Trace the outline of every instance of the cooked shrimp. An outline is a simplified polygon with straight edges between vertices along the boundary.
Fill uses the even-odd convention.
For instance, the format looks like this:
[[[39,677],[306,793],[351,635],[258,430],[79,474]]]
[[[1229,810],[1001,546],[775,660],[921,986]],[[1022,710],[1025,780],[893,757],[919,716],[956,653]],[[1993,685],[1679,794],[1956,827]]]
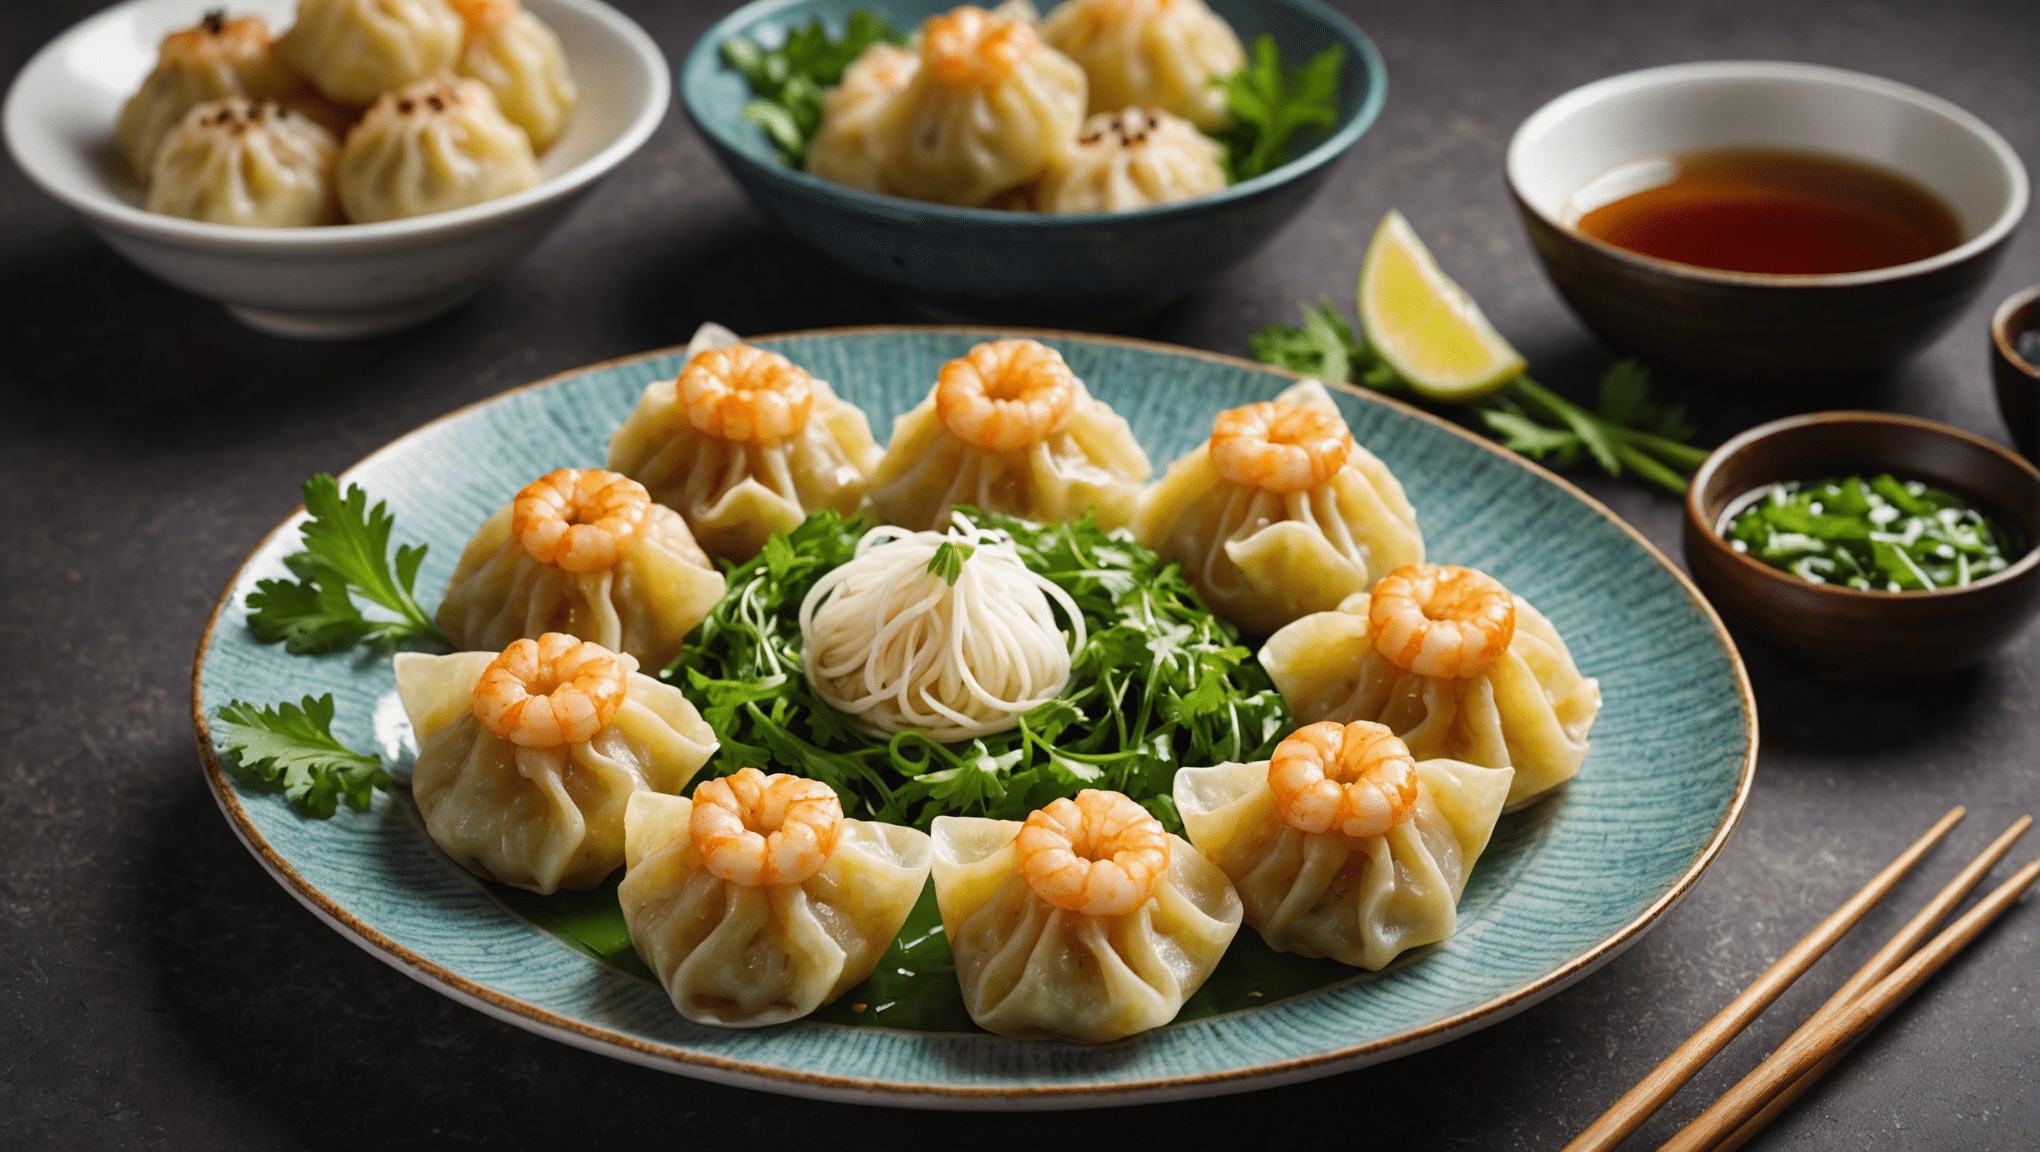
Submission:
[[[1394,569],[1373,588],[1369,603],[1369,620],[1375,650],[1398,667],[1421,675],[1447,678],[1479,676],[1505,653],[1515,634],[1515,610],[1512,596],[1500,582],[1478,571],[1462,567],[1416,564]]]
[[[820,781],[787,774],[768,774],[747,766],[731,776],[702,782],[694,793],[689,833],[706,869],[715,876],[745,887],[799,884],[820,871],[836,848],[843,823],[842,804],[834,791]]]
[[[975,345],[965,357],[947,362],[941,370],[935,395],[938,417],[952,434],[976,446],[994,451],[1010,451],[1038,444],[1060,429],[1074,409],[1078,380],[1057,351],[1030,339],[1011,339]]]
[[[1209,443],[1209,455],[1220,476],[1228,482],[1269,492],[1302,492],[1326,483],[1344,464],[1354,443],[1349,432],[1339,415],[1316,408],[1282,402],[1260,402],[1222,412],[1215,420]]]
[[[1038,49],[1040,41],[1035,29],[1024,21],[996,16],[978,7],[963,6],[928,19],[923,28],[923,59],[943,84],[953,88],[983,88],[998,83]]]
[[[1118,792],[1085,789],[1074,799],[1058,799],[1029,815],[1015,842],[1023,876],[1035,894],[1057,907],[1093,916],[1117,916],[1133,912],[1149,899],[1170,861],[1170,841],[1159,820],[1130,798]]]
[[[558,469],[529,484],[517,494],[513,508],[513,533],[528,555],[543,564],[576,573],[597,572],[611,568],[638,544],[652,504],[648,492],[641,484],[617,473],[600,470]]]
[[[591,740],[610,720],[625,699],[627,669],[610,650],[564,633],[546,633],[537,640],[518,639],[488,665],[473,692],[471,709],[478,720],[494,734],[519,746],[545,748]]]
[[[488,31],[500,27],[516,15],[521,5],[515,0],[449,0],[449,4],[462,19],[465,26],[471,33]]]
[[[1409,748],[1384,725],[1364,720],[1344,725],[1328,721],[1305,726],[1281,741],[1269,762],[1268,781],[1285,824],[1299,831],[1312,834],[1335,833],[1356,839],[1382,835],[1414,813],[1418,781]]]
[[[688,419],[694,428],[710,437],[734,443],[759,443],[792,437],[806,426],[813,400],[812,376],[781,355],[741,343],[704,352],[691,359],[678,376],[677,389]]]

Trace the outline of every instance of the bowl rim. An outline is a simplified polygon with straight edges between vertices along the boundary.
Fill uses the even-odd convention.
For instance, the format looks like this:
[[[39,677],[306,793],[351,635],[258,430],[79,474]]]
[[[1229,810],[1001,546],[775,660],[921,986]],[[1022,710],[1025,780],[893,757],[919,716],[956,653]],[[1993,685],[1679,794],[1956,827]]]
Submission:
[[[2026,578],[2040,567],[2040,541],[2031,541],[2026,551],[2005,569],[1963,587],[1897,592],[1855,589],[1831,583],[1814,584],[1732,549],[1703,512],[1702,501],[1722,465],[1760,440],[1800,428],[1819,425],[1877,424],[1907,428],[1921,433],[1940,436],[1996,456],[2028,475],[2040,490],[2040,469],[2000,444],[1957,427],[1920,417],[1870,410],[1833,410],[1789,416],[1758,425],[1731,438],[1713,451],[1697,470],[1688,486],[1685,501],[1685,534],[1702,538],[1715,553],[1729,559],[1742,572],[1780,587],[1870,604],[1918,603],[1987,594],[1998,587]]]
[[[1291,182],[1329,164],[1351,148],[1381,114],[1389,83],[1383,58],[1370,39],[1346,17],[1317,0],[1277,0],[1282,5],[1303,12],[1330,28],[1336,40],[1364,66],[1368,81],[1355,114],[1311,150],[1263,174],[1200,197],[1126,212],[1055,213],[962,207],[867,191],[836,183],[783,164],[759,161],[702,116],[695,104],[695,83],[721,64],[719,45],[735,34],[734,27],[809,4],[814,0],[753,0],[714,23],[691,47],[680,69],[681,105],[698,132],[725,158],[737,157],[752,171],[765,172],[815,194],[837,197],[869,212],[896,213],[906,212],[955,221],[1027,229],[1065,228],[1069,226],[1198,214]]]
[[[2023,220],[2030,201],[2030,187],[2024,164],[2009,143],[1983,120],[1953,102],[1907,84],[1870,74],[1826,65],[1770,60],[1719,60],[1663,65],[1607,76],[1572,89],[1543,104],[1517,127],[1505,152],[1504,175],[1513,196],[1521,207],[1567,238],[1612,259],[1654,272],[1712,284],[1783,289],[1812,289],[1876,284],[1911,278],[1963,263],[2004,242]],[[1696,80],[1754,80],[1758,79],[1791,81],[1807,85],[1852,88],[1861,93],[1882,95],[1932,113],[1980,141],[2004,169],[2011,187],[2005,208],[1984,229],[1955,247],[1917,261],[1848,273],[1798,274],[1748,272],[1709,268],[1647,255],[1603,241],[1542,211],[1523,191],[1518,175],[1537,136],[1589,106],[1638,92]]]
[[[1990,327],[1993,348],[2002,362],[2032,378],[2040,381],[2040,366],[2021,356],[2013,342],[2010,327],[2014,315],[2024,311],[2035,313],[2035,318],[2040,320],[2040,283],[2012,294],[2004,300],[1994,312]]]
[[[450,238],[483,231],[579,192],[622,162],[649,140],[672,103],[669,64],[656,42],[630,18],[601,0],[543,0],[589,17],[636,57],[647,76],[647,96],[623,130],[603,148],[573,167],[518,193],[449,211],[381,222],[305,228],[260,228],[195,221],[153,212],[52,177],[28,159],[20,140],[30,131],[25,92],[31,77],[48,68],[55,54],[95,27],[154,0],[124,0],[84,18],[50,40],[25,63],[12,81],[0,115],[9,152],[15,163],[44,192],[98,225],[185,247],[263,255],[340,253],[398,246],[414,240]]]

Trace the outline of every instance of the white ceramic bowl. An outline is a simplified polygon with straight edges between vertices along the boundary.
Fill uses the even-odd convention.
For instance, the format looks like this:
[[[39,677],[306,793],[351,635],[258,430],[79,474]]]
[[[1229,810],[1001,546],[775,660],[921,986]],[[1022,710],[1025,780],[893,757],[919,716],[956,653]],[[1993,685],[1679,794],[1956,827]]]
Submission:
[[[113,138],[120,108],[153,67],[163,35],[196,22],[218,0],[128,0],[75,25],[40,51],[18,74],[5,101],[3,133],[15,162],[50,195],[79,212],[90,227],[122,254],[161,279],[224,304],[233,315],[261,332],[297,339],[352,339],[414,327],[460,304],[483,278],[531,248],[597,181],[644,143],[665,114],[670,98],[669,68],[659,48],[639,26],[598,0],[526,0],[526,6],[558,34],[582,95],[569,128],[539,161],[543,182],[518,194],[449,212],[371,224],[295,229],[240,228],[169,217],[142,209],[143,196]],[[293,0],[227,0],[231,14],[259,13],[279,35],[294,20]]]
[[[1516,131],[1506,157],[1507,178],[1535,247],[1557,287],[1586,323],[1611,344],[1660,364],[1757,383],[1791,383],[1850,377],[1886,367],[1921,349],[1959,316],[1992,274],[2027,207],[2029,191],[2023,163],[1999,133],[1954,104],[1903,84],[1842,69],[1786,62],[1725,61],[1671,65],[1608,77],[1563,94],[1534,113]],[[1939,195],[1955,213],[1965,239],[1956,247],[1923,260],[1869,271],[1827,275],[1760,274],[1697,268],[1626,250],[1580,233],[1573,225],[1586,211],[1655,183],[1646,168],[1651,159],[1728,146],[1821,152],[1892,169]]]

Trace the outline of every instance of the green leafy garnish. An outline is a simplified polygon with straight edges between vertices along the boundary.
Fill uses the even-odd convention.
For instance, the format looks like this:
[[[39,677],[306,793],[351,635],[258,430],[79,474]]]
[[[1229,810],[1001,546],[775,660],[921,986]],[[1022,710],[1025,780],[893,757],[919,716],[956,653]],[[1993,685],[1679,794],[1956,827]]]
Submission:
[[[1226,165],[1229,178],[1235,183],[1256,177],[1279,165],[1287,145],[1298,131],[1311,126],[1329,127],[1338,121],[1337,87],[1344,54],[1342,45],[1332,44],[1298,68],[1285,69],[1279,47],[1272,36],[1265,34],[1256,37],[1248,65],[1221,81],[1233,122],[1211,133],[1227,146]]]
[[[962,573],[963,565],[975,552],[974,546],[955,541],[940,544],[925,570],[940,577],[948,584],[953,586]]]
[[[346,650],[366,641],[390,648],[407,641],[424,640],[452,647],[442,632],[416,600],[411,587],[427,550],[423,545],[397,547],[393,565],[388,551],[393,518],[382,501],[369,508],[365,490],[350,484],[344,499],[333,475],[321,473],[304,482],[303,499],[309,518],[301,529],[305,550],[286,556],[283,562],[296,579],[264,579],[247,596],[250,629],[261,643],[283,642],[291,654],[324,654]],[[367,617],[353,599],[355,594],[395,614],[395,618]]]
[[[850,816],[927,827],[939,813],[1017,819],[1052,800],[1091,787],[1119,790],[1141,802],[1173,830],[1182,827],[1169,795],[1177,766],[1263,759],[1292,724],[1288,708],[1233,627],[1204,608],[1178,570],[1121,532],[1107,533],[1092,518],[1046,526],[963,508],[966,519],[1009,537],[1024,564],[1068,593],[1085,619],[1087,640],[1073,655],[1071,679],[1061,696],[1025,714],[1016,729],[948,746],[911,731],[888,739],[867,733],[816,697],[801,671],[798,611],[804,595],[823,574],[851,558],[866,524],[819,512],[728,576],[729,588],[665,675],[694,702],[723,741],[711,767],[718,774],[769,766],[823,780],[839,793]]]
[[[1590,456],[1611,478],[1629,474],[1678,495],[1684,492],[1687,479],[1709,453],[1688,443],[1694,432],[1681,405],[1664,405],[1653,396],[1647,369],[1633,360],[1613,364],[1600,381],[1597,409],[1592,412],[1523,375],[1498,392],[1465,406],[1507,448],[1562,469]],[[1304,327],[1270,325],[1248,339],[1255,358],[1319,378],[1359,384],[1389,392],[1408,391],[1406,386],[1326,299],[1314,307],[1303,306]]]
[[[301,706],[286,703],[264,708],[237,699],[217,709],[214,731],[220,742],[223,765],[253,787],[282,791],[303,814],[322,819],[332,816],[340,799],[359,812],[367,810],[373,790],[390,788],[392,782],[378,757],[352,751],[332,736],[330,729],[335,707],[331,694],[316,698],[306,695]]]
[[[905,38],[878,13],[860,8],[850,13],[843,38],[831,38],[819,18],[789,30],[781,47],[769,50],[746,38],[732,38],[719,45],[723,59],[745,77],[754,95],[744,108],[744,117],[765,132],[790,167],[805,168],[808,144],[821,123],[824,92],[841,81],[845,68],[874,43],[906,44]]]

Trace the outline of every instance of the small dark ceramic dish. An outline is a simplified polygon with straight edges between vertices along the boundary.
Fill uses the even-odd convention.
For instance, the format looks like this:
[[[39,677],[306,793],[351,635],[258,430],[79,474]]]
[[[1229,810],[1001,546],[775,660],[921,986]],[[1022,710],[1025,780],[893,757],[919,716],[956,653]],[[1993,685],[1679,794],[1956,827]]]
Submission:
[[[1385,69],[1372,43],[1340,15],[1314,0],[1210,0],[1247,45],[1263,32],[1274,36],[1287,62],[1297,64],[1334,43],[1346,48],[1338,93],[1339,121],[1299,156],[1271,172],[1199,199],[1130,213],[1047,214],[959,208],[864,192],[786,167],[762,132],[742,117],[749,86],[719,55],[720,43],[737,35],[774,47],[793,29],[817,17],[839,33],[852,9],[872,7],[904,31],[960,0],[756,0],[714,25],[691,50],[679,76],[683,105],[703,136],[761,213],[844,269],[943,318],[1106,327],[1149,313],[1249,256],[1305,205],[1329,175],[1332,164],[1371,126],[1386,96]]]
[[[1683,536],[1684,553],[1694,579],[1729,622],[1803,661],[1827,679],[1891,682],[1946,671],[1978,662],[2016,634],[2040,604],[2040,470],[1997,444],[1944,424],[1886,413],[1842,411],[1800,415],[1755,427],[1724,444],[1703,463],[1688,489]],[[1725,512],[1737,498],[1770,483],[1887,472],[1952,492],[1992,517],[2012,534],[2012,566],[1964,588],[1894,594],[1812,584],[1731,549],[1718,530]]]
[[[1945,100],[1889,80],[1834,68],[1768,61],[1729,61],[1672,65],[1609,77],[1564,94],[1529,117],[1510,141],[1506,177],[1534,247],[1554,285],[1587,326],[1609,344],[1670,372],[1729,386],[1803,386],[1858,377],[1891,367],[1922,349],[1955,322],[1992,275],[2027,207],[2029,191],[2024,166],[2009,145],[1981,120]],[[1709,269],[1646,256],[1586,235],[1573,226],[1581,214],[1639,188],[1613,178],[1617,170],[1654,158],[1730,146],[1816,152],[1880,166],[1922,185],[1948,204],[1956,216],[1965,242],[1936,256],[1886,268],[1830,275],[1759,274]]]
[[[2030,460],[2040,460],[2040,363],[2021,355],[2018,340],[2022,333],[2040,330],[2040,285],[2035,285],[2009,297],[1995,313],[1991,327],[1992,367],[1995,389],[2001,416],[2022,453]]]

